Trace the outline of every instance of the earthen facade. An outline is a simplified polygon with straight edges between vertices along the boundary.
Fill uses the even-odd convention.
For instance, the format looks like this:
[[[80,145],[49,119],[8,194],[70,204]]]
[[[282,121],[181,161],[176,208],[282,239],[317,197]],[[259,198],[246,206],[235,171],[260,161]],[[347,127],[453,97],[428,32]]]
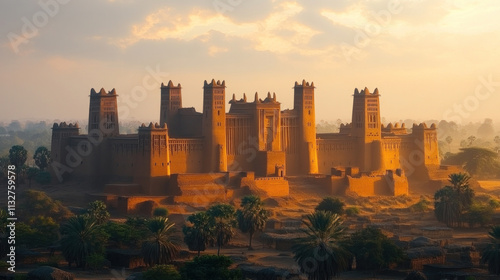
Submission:
[[[353,96],[352,123],[340,126],[340,133],[316,134],[315,117],[315,84],[303,81],[294,85],[294,108],[283,110],[274,93],[268,93],[262,100],[257,93],[249,101],[244,93],[240,100],[233,95],[226,110],[225,81],[204,81],[203,94],[203,112],[183,107],[181,85],[170,82],[161,86],[160,118],[158,122],[139,126],[137,134],[119,134],[117,95],[115,90],[108,92],[91,90],[87,136],[80,133],[78,124],[54,123],[52,135],[52,147],[53,171],[56,176],[63,179],[67,176],[88,180],[100,185],[129,185],[147,195],[159,195],[179,192],[178,183],[172,184],[172,174],[200,174],[189,177],[196,182],[196,176],[213,175],[203,183],[226,186],[251,180],[255,186],[265,189],[274,196],[288,195],[288,183],[284,184],[286,176],[309,175],[319,176],[323,173],[333,193],[355,192],[361,195],[396,195],[409,193],[407,176],[428,179],[429,170],[439,165],[436,126],[415,125],[409,130],[403,125],[382,125],[380,118],[380,105],[378,88],[371,94],[367,88],[360,91],[356,89]],[[225,183],[212,179],[221,175]]]

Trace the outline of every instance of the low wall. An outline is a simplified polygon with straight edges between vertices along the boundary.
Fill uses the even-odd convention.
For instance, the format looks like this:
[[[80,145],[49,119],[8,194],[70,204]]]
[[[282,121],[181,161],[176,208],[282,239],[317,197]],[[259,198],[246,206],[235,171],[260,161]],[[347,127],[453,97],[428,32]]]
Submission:
[[[281,196],[288,196],[289,194],[289,184],[287,180],[286,180],[282,177],[263,177],[261,178],[256,178],[255,181],[255,185],[257,188],[266,192],[268,196],[280,197]]]
[[[166,196],[119,196],[117,199],[117,203],[118,207],[117,208],[120,214],[124,215],[135,214],[147,215],[149,210],[153,210],[155,207],[155,205],[166,204],[170,198]],[[149,203],[152,206],[148,206]]]

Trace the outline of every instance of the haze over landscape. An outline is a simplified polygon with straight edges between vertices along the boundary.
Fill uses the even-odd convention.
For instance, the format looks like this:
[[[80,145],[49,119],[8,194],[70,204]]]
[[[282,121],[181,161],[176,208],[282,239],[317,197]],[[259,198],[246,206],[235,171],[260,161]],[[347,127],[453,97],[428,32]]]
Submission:
[[[303,80],[314,81],[316,88],[316,120],[350,120],[353,88],[380,88],[382,115],[388,122],[404,119],[445,119],[463,124],[493,118],[500,100],[500,76],[498,70],[500,35],[498,14],[500,7],[498,1],[431,0],[383,1],[315,1],[313,6],[307,1],[135,1],[129,0],[95,1],[2,1],[0,11],[2,20],[0,45],[2,105],[0,121],[35,119],[81,120],[87,118],[89,88],[116,88],[123,111],[119,120],[156,121],[158,117],[160,83],[170,80],[183,86],[184,106],[193,106],[201,112],[203,80],[227,80],[226,103],[234,94],[240,99],[245,91],[251,97],[257,90],[263,97],[268,91],[276,93],[283,109],[293,107],[293,82]]]

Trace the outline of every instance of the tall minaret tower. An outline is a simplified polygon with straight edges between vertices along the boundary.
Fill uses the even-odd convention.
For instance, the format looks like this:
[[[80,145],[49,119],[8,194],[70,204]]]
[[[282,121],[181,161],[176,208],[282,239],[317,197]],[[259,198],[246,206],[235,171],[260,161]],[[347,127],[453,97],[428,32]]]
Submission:
[[[299,147],[301,166],[300,172],[306,174],[318,174],[318,169],[316,143],[315,111],[314,98],[314,91],[315,87],[313,82],[310,84],[303,79],[302,84],[295,82],[294,91],[294,108],[298,113],[300,130]]]
[[[204,83],[203,106],[203,135],[205,140],[204,157],[205,169],[209,172],[227,172],[226,132],[226,122],[225,99],[225,81],[220,82],[213,80],[209,84],[206,80]]]
[[[377,88],[372,94],[366,87],[360,91],[356,88],[354,92],[353,99],[352,124],[352,136],[356,139],[358,155],[357,155],[360,171],[366,172],[375,171],[381,169],[381,128],[380,113],[379,92]]]
[[[178,134],[179,128],[175,119],[178,111],[178,109],[182,108],[182,104],[181,85],[174,86],[171,79],[166,86],[162,82],[161,89],[160,121],[159,125],[162,126],[166,123],[168,127],[169,135],[174,136]]]
[[[118,113],[117,104],[117,96],[115,88],[108,93],[102,88],[98,94],[92,87],[90,94],[89,116],[88,125],[88,135],[95,137],[106,137],[119,135]]]

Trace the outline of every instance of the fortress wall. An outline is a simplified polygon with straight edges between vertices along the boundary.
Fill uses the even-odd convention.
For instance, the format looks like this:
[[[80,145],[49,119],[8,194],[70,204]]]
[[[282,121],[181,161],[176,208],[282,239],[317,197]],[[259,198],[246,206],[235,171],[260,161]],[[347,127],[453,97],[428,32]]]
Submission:
[[[96,167],[94,163],[99,156],[101,156],[99,147],[106,144],[104,142],[99,144],[100,145],[95,146],[88,141],[87,135],[81,135],[76,137],[71,137],[67,143],[70,152],[62,159],[62,163],[67,166],[74,170],[70,174],[71,178],[77,178],[88,179],[93,176]]]
[[[250,150],[249,149],[248,154],[234,155],[229,155],[227,156],[228,160],[228,171],[254,171],[257,158],[257,152],[254,150]]]
[[[299,173],[300,169],[299,143],[300,130],[298,124],[299,119],[289,111],[286,111],[281,114],[281,137],[282,151],[284,151],[286,155],[286,173],[289,175],[294,175]]]
[[[289,184],[287,180],[286,180],[282,177],[267,177],[263,178],[259,178],[255,179],[255,186],[260,189],[265,191],[266,192],[268,196],[277,197],[284,196],[288,196],[289,194]]]
[[[203,148],[204,144],[202,139],[188,139],[170,138],[169,140],[170,164],[171,174],[180,173],[198,173],[203,172]]]
[[[138,139],[136,138],[122,139],[116,138],[111,140],[110,147],[110,154],[112,163],[110,167],[112,176],[111,179],[116,182],[129,182],[133,181],[133,175],[137,166],[133,166],[136,160],[138,149]]]
[[[276,167],[281,167],[285,162],[285,153],[283,152],[263,151],[259,151],[257,155],[256,168],[256,172],[255,170],[257,176],[265,177],[270,176],[276,176]],[[282,174],[277,174],[280,175]]]
[[[390,169],[394,170],[400,168],[401,140],[400,138],[386,138],[382,139],[382,153],[383,165],[385,169]]]
[[[346,137],[347,138],[335,139],[317,139],[317,147],[318,161],[319,173],[325,174],[329,175],[331,172],[331,168],[341,166],[355,166],[357,165],[354,159],[356,152],[354,148],[355,147],[353,141]]]
[[[232,191],[225,188],[225,186],[228,182],[228,173],[204,173],[202,174],[174,174],[171,176],[170,187],[171,194],[175,194],[174,201],[178,203],[184,202],[199,205],[208,205],[209,203],[226,201],[226,199],[232,196]]]
[[[254,121],[253,116],[249,115],[237,116],[239,115],[231,115],[227,114],[226,117],[226,139],[227,155],[242,155],[247,153],[248,149],[258,149],[257,139],[253,132],[255,128],[252,125]]]
[[[179,119],[179,134],[183,137],[201,137],[202,135],[202,116],[204,116],[200,113],[192,112],[194,113],[188,114],[181,114],[177,115]],[[194,107],[193,110],[194,111]]]
[[[391,186],[389,186],[388,182],[384,176],[377,176],[373,177],[367,176],[362,176],[359,178],[354,178],[347,175],[348,181],[348,190],[356,193],[360,196],[388,195],[393,195],[393,192]]]
[[[345,195],[345,192],[347,188],[348,184],[347,178],[345,177],[331,176],[327,176],[327,178],[329,181],[332,195]]]

